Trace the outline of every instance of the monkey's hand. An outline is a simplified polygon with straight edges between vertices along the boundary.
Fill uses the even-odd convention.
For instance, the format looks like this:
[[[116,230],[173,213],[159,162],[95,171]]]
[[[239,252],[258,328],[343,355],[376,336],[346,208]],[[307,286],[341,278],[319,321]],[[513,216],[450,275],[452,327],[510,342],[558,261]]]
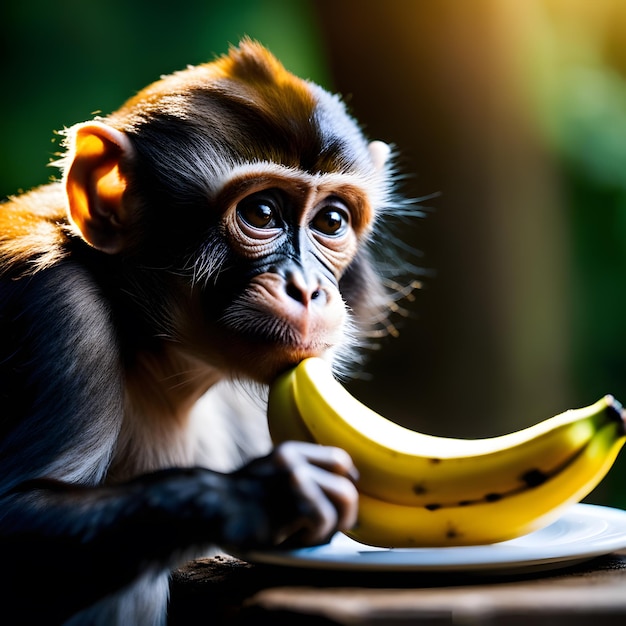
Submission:
[[[267,547],[272,546],[293,547],[325,543],[335,532],[352,527],[356,521],[358,497],[355,485],[358,475],[350,457],[342,449],[309,443],[290,441],[277,446],[268,456],[253,461],[229,476],[232,481],[228,494],[228,502],[224,504],[223,547]]]
[[[32,590],[28,583],[35,568],[46,582],[46,610],[53,606],[68,614],[110,592],[127,585],[148,564],[171,567],[190,555],[214,545],[237,550],[312,545],[327,541],[334,532],[351,527],[356,521],[357,508],[356,471],[348,454],[337,448],[302,442],[285,442],[265,457],[254,460],[233,473],[221,473],[202,468],[171,468],[139,476],[125,483],[95,486],[72,484],[45,478],[25,481],[0,497],[0,552],[2,563],[13,574],[7,597]],[[69,604],[65,592],[68,584],[72,586],[75,604]],[[59,598],[66,598],[61,605],[54,604]]]

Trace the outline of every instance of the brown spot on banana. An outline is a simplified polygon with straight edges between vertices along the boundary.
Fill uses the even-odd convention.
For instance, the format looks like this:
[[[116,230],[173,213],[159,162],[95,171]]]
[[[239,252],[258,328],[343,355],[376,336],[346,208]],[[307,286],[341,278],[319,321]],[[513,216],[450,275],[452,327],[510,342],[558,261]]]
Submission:
[[[432,503],[430,504],[424,505],[424,508],[430,511],[435,511],[443,507],[442,506],[442,505],[438,503]]]
[[[450,526],[447,530],[446,534],[446,538],[450,540],[458,539],[462,535],[454,526]]]
[[[503,494],[497,493],[489,493],[484,496],[484,500],[487,502],[495,502],[500,500],[503,498]]]
[[[427,493],[428,493],[428,489],[422,483],[418,483],[413,486],[413,493],[416,495],[423,495]]]
[[[524,482],[526,486],[530,487],[534,487],[538,486],[542,484],[548,479],[548,475],[544,472],[538,469],[531,469],[523,474],[520,478],[522,482]]]

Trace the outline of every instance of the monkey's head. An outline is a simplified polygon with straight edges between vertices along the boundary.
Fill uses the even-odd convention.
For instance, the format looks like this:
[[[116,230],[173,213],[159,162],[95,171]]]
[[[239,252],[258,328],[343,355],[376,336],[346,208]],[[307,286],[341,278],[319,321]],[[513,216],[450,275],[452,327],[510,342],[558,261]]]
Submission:
[[[376,219],[390,202],[392,192],[385,143],[368,142],[339,99],[315,85],[291,75],[262,45],[247,40],[215,62],[187,69],[164,78],[143,90],[111,116],[76,126],[69,135],[65,177],[71,222],[86,242],[106,256],[106,262],[123,268],[137,293],[136,302],[157,333],[230,373],[268,382],[283,369],[309,356],[339,357],[379,318],[385,292],[369,258],[368,245]]]

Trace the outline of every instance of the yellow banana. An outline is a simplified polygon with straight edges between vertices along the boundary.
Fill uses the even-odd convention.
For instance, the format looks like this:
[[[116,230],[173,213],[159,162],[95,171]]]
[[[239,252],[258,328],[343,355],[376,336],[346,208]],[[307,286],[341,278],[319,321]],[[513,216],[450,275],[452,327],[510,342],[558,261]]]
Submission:
[[[518,536],[548,523],[568,504],[586,496],[606,474],[626,440],[623,412],[619,404],[609,395],[589,407],[567,411],[526,429],[498,437],[474,440],[437,437],[409,430],[384,418],[359,402],[333,377],[329,366],[320,359],[307,359],[278,379],[271,387],[268,409],[270,431],[275,442],[298,439],[342,447],[351,455],[359,471],[360,512],[358,525],[349,535],[361,542],[390,547],[463,545],[493,542]]]
[[[394,504],[363,494],[359,495],[359,515],[356,527],[345,534],[362,543],[384,547],[426,547],[487,544],[514,538],[538,529],[556,520],[565,507],[582,499],[595,487],[609,470],[624,442],[623,429],[618,423],[610,423],[601,428],[584,449],[561,470],[541,485],[503,494],[488,494],[481,500],[459,505],[437,507],[411,506]]]
[[[291,440],[313,442],[315,441],[301,419],[294,399],[295,375],[295,368],[289,370],[277,378],[270,388],[268,400],[268,423],[271,439],[275,443]]]
[[[471,440],[431,436],[405,428],[379,415],[354,398],[333,376],[329,366],[320,359],[308,359],[296,366],[291,383],[291,392],[297,411],[293,424],[303,424],[306,431],[320,444],[342,447],[350,454],[360,473],[359,489],[368,495],[399,504],[424,505],[434,503],[450,505],[462,501],[480,500],[486,493],[503,493],[539,483],[559,470],[568,460],[588,443],[602,424],[613,417],[612,399],[606,397],[590,407],[568,411],[525,429],[498,437]],[[277,416],[269,422],[278,422],[281,418]]]

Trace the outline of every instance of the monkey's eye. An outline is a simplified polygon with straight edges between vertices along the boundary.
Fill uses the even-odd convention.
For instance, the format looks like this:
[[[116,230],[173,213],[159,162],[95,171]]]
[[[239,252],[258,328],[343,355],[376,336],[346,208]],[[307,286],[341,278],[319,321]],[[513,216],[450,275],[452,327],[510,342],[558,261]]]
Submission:
[[[348,210],[340,206],[327,206],[322,209],[316,214],[311,222],[311,227],[318,232],[326,236],[335,237],[343,235],[346,231],[350,222]]]
[[[257,229],[270,229],[279,227],[280,223],[279,214],[279,201],[273,194],[265,192],[260,192],[247,197],[240,201],[237,206],[237,214],[241,220],[250,226]]]

